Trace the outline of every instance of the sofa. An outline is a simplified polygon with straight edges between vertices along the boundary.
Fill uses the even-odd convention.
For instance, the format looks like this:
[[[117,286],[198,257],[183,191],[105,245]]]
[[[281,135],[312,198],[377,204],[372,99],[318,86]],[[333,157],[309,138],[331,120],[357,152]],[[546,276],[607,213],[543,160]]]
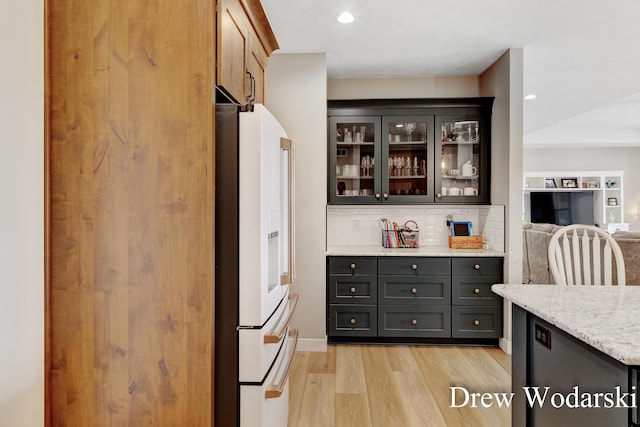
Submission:
[[[553,234],[561,227],[551,224],[523,224],[523,284],[553,284],[554,281],[549,269],[548,256],[548,245]],[[612,235],[620,246],[625,264],[626,284],[631,285],[640,285],[640,232],[617,231]]]

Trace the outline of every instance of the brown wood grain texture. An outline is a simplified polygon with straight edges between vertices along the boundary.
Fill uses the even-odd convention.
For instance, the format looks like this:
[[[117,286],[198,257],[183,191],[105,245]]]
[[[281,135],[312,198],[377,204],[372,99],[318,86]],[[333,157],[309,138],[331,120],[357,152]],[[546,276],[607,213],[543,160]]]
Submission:
[[[215,23],[213,2],[202,0],[187,2],[81,0],[51,1],[47,5],[47,84],[49,93],[47,134],[48,223],[47,286],[47,426],[211,426],[213,335],[213,175],[213,68]]]

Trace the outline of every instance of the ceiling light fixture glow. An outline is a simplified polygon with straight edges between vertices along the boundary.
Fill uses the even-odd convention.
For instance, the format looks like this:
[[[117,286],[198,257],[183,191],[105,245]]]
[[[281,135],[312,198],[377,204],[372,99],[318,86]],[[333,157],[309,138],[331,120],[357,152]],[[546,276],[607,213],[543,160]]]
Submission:
[[[537,96],[534,94],[529,94],[524,97],[525,100],[531,100],[536,99]]]
[[[355,17],[349,12],[347,11],[342,13],[337,17],[338,22],[345,24],[352,23],[355,19]]]

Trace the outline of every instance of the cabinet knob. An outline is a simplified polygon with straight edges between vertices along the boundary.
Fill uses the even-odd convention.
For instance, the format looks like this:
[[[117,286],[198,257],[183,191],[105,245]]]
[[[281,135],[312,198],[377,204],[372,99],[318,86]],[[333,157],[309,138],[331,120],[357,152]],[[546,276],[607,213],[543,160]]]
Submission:
[[[388,195],[389,194],[385,193],[384,192],[383,197],[385,200],[388,199]]]
[[[380,193],[376,193],[375,196],[377,200],[380,200],[381,196]]]
[[[412,325],[417,325],[417,323],[418,323],[416,319],[412,319],[411,322]]]
[[[475,264],[474,267],[475,270],[480,270],[480,266],[479,264]]]
[[[411,267],[412,270],[417,270],[418,266],[416,264],[412,264]]]
[[[436,196],[437,198],[441,198],[442,196],[442,194],[441,193],[437,193]]]
[[[477,320],[473,320],[475,321],[473,322],[475,326],[479,326],[480,325],[480,321],[476,319]]]
[[[351,269],[354,270],[356,269],[356,265],[355,263],[351,263],[350,266]]]
[[[355,318],[351,318],[350,323],[351,325],[355,325],[356,324],[356,320]]]
[[[350,290],[351,293],[355,293],[356,292],[356,288],[355,287],[351,287]]]
[[[475,288],[474,290],[474,294],[478,294],[480,293],[480,289],[479,288]]]
[[[412,288],[411,291],[411,293],[415,295],[416,293],[417,295],[417,288]]]

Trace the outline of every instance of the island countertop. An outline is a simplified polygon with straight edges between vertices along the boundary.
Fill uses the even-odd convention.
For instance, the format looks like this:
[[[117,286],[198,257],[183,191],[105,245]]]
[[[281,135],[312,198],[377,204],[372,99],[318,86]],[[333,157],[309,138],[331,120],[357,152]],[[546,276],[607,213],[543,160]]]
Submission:
[[[445,246],[427,246],[416,248],[385,248],[381,245],[331,245],[327,247],[326,255],[331,256],[419,256],[474,257],[504,257],[505,253],[484,249],[452,249]]]
[[[640,286],[582,286],[497,284],[492,286],[492,291],[591,346],[626,365],[640,365]]]

